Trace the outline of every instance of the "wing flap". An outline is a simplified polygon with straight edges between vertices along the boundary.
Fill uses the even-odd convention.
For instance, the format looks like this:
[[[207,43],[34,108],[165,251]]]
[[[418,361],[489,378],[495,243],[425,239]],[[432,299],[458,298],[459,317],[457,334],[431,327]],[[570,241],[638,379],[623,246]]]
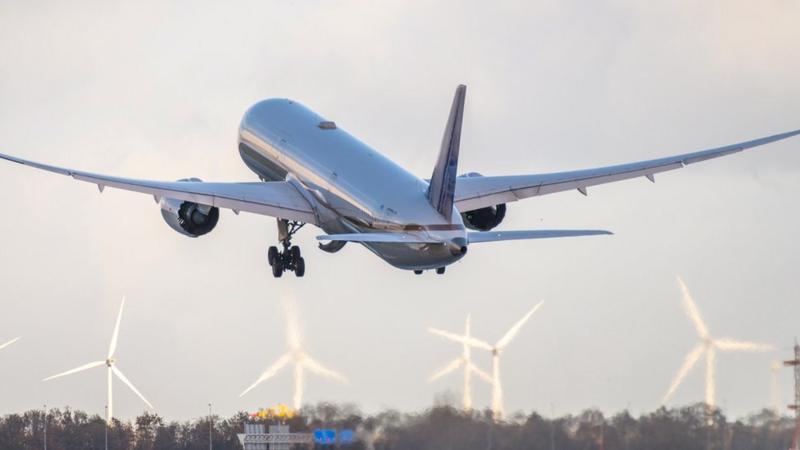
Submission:
[[[157,198],[170,198],[239,211],[243,211],[313,224],[317,223],[316,216],[311,206],[294,185],[284,181],[228,183],[186,181],[176,182],[154,181],[109,176],[74,170],[35,162],[7,155],[0,154],[0,158],[35,168],[69,176],[77,180],[96,184],[101,189],[108,187],[153,195]]]
[[[645,176],[653,181],[653,174],[681,168],[686,165],[732,154],[751,148],[788,138],[800,134],[800,130],[793,131],[713,149],[639,162],[592,169],[555,173],[510,176],[464,177],[458,178],[456,184],[456,206],[462,211],[467,211],[535,196],[576,189],[584,192],[586,187]]]

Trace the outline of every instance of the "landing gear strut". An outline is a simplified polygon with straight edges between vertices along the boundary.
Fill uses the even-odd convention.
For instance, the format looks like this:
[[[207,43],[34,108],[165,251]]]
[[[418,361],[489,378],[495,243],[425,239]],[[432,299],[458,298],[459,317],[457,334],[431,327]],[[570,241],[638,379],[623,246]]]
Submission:
[[[291,237],[305,224],[300,222],[278,219],[278,235],[282,248],[280,252],[276,246],[270,246],[268,250],[268,261],[272,269],[272,273],[275,278],[280,278],[285,271],[294,271],[297,277],[303,277],[305,270],[305,263],[299,247],[291,245]]]

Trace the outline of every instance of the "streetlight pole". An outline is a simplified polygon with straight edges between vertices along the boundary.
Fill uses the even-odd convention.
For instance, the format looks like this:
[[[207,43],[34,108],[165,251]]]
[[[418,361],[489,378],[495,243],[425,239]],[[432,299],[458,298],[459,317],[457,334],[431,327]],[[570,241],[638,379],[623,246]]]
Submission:
[[[44,408],[44,450],[47,450],[47,406],[45,403]]]
[[[208,405],[209,409],[208,424],[209,422],[209,450],[213,450],[212,434],[213,430],[212,415],[212,405],[209,401]]]

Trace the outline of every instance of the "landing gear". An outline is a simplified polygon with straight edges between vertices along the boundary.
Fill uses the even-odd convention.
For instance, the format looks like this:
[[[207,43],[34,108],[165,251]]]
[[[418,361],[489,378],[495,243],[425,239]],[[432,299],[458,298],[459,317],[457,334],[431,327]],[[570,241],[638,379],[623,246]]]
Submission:
[[[445,273],[445,267],[439,267],[435,269],[435,270],[437,274],[441,275]],[[420,269],[415,269],[413,271],[415,275],[421,275],[424,271]]]
[[[304,276],[305,270],[305,263],[299,247],[291,245],[291,236],[304,226],[304,223],[289,221],[282,219],[278,219],[278,233],[280,242],[283,249],[280,252],[276,246],[270,246],[268,250],[268,261],[271,267],[274,278],[280,278],[285,271],[294,271],[296,276],[300,277]]]

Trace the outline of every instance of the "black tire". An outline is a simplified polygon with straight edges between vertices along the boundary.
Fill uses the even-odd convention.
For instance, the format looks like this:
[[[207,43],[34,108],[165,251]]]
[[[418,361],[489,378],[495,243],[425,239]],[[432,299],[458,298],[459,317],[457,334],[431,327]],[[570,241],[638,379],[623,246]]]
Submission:
[[[305,265],[304,258],[300,257],[295,262],[295,266],[294,271],[296,276],[299,277],[303,277],[305,272]]]
[[[420,275],[424,272],[421,270],[414,270],[414,274],[416,275]]]
[[[299,247],[297,246],[292,246],[290,249],[290,253],[294,262],[301,258],[301,251]]]
[[[445,267],[440,267],[436,269],[436,273],[440,275],[445,273]]]
[[[280,278],[282,275],[284,270],[283,265],[280,259],[281,258],[277,258],[274,262],[272,266],[272,273],[275,278]]]
[[[278,258],[278,251],[277,247],[273,246],[270,246],[268,250],[268,261],[270,266],[274,266],[275,262]]]

